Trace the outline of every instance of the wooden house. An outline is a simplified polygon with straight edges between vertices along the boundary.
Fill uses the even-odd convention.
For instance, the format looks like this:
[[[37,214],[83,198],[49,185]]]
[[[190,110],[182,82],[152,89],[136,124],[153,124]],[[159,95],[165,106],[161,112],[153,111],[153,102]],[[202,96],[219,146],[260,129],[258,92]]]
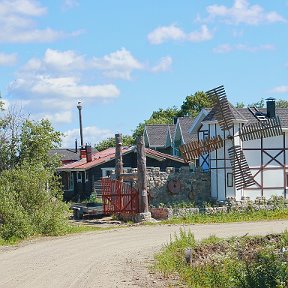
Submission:
[[[81,160],[62,166],[57,169],[61,176],[64,193],[64,198],[66,201],[73,200],[82,200],[90,197],[91,193],[95,190],[95,186],[102,177],[107,177],[114,173],[115,169],[115,148],[108,148],[108,149],[95,153],[91,153],[88,151],[83,150],[81,154],[82,158]],[[159,152],[145,147],[146,159],[146,167],[159,167],[161,171],[165,171],[166,167],[173,167],[176,169],[187,165],[181,158]],[[122,147],[123,169],[129,173],[131,168],[137,168],[137,155],[135,146],[129,147]]]

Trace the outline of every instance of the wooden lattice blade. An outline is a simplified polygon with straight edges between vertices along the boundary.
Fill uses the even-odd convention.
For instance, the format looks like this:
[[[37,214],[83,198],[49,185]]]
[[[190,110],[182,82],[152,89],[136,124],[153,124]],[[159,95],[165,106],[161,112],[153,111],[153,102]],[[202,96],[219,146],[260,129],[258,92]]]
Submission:
[[[180,145],[179,149],[182,154],[183,158],[185,162],[190,162],[198,158],[201,154],[205,154],[215,150],[219,148],[223,147],[223,139],[219,135],[216,137],[208,138],[203,140],[195,141],[189,142],[191,143]]]
[[[240,146],[232,146],[232,147],[228,149],[229,156],[234,176],[235,182],[235,187],[238,189],[243,189],[243,188],[251,186],[255,184],[255,182],[252,175],[249,167],[243,152]]]
[[[274,118],[270,118],[254,123],[252,123],[248,125],[243,127],[239,132],[239,136],[242,141],[245,141],[258,139],[265,138],[282,135],[282,131],[281,124],[279,117],[278,116]]]
[[[222,130],[228,130],[232,128],[234,124],[233,125],[233,121],[234,117],[227,99],[224,87],[223,85],[206,92],[207,96],[211,99],[214,105],[213,108],[215,112],[215,116]]]

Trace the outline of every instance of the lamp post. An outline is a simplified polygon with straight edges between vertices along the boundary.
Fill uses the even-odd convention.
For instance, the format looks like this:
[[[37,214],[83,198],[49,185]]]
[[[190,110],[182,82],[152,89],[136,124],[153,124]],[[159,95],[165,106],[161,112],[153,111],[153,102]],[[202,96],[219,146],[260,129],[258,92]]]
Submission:
[[[82,109],[82,105],[81,101],[78,101],[78,105],[77,106],[79,113],[79,117],[80,131],[80,135],[81,147],[82,149],[84,145],[83,142],[83,136],[82,121],[82,115],[81,111]]]

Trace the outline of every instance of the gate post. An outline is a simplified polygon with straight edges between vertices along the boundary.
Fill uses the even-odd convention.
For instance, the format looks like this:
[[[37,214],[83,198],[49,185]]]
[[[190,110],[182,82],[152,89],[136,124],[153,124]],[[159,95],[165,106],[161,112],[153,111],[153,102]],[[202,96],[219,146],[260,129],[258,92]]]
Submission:
[[[145,213],[149,213],[148,206],[147,183],[146,168],[146,158],[144,144],[144,140],[143,136],[139,136],[137,139],[137,155],[138,185],[139,195],[141,200],[140,204],[140,212]]]

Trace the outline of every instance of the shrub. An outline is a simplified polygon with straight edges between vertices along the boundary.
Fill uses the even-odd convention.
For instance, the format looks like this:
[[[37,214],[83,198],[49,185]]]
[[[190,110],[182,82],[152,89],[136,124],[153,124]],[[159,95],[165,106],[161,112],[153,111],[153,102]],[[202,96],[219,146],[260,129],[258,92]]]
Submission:
[[[39,234],[46,235],[53,235],[60,234],[66,231],[67,227],[67,209],[66,204],[62,202],[62,192],[59,183],[52,172],[46,169],[40,164],[33,164],[23,163],[22,165],[10,170],[3,171],[0,175],[0,212],[2,224],[0,226],[0,237],[7,240],[14,237],[22,239],[30,236]]]

